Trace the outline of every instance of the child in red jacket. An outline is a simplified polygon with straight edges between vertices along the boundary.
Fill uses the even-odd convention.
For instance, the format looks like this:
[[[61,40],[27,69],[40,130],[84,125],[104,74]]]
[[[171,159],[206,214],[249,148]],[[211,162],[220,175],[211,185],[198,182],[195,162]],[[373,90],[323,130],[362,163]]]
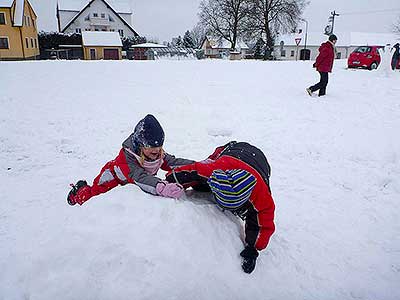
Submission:
[[[170,171],[174,167],[188,164],[194,162],[190,160],[179,158],[165,152],[162,147],[164,142],[164,132],[161,126],[155,117],[149,114],[137,124],[132,134],[123,142],[121,150],[116,158],[106,163],[98,175],[94,180],[92,186],[89,186],[86,181],[82,180],[78,181],[72,188],[67,197],[67,201],[71,206],[77,203],[81,205],[92,197],[106,192],[119,185],[124,185],[128,183],[132,183],[137,185],[144,191],[156,195],[174,198],[179,198],[184,192],[183,187],[176,183],[170,183],[155,176],[160,168],[166,171]]]
[[[326,89],[328,82],[328,72],[331,72],[332,70],[334,58],[334,47],[337,41],[337,36],[333,34],[329,36],[328,42],[322,43],[319,49],[319,54],[316,59],[316,61],[313,65],[317,70],[320,74],[320,81],[316,84],[306,89],[307,92],[311,97],[313,92],[319,90],[318,96],[324,96],[326,93]]]
[[[185,188],[192,187],[203,191],[207,189],[213,193],[215,200],[220,207],[233,213],[245,221],[245,248],[240,254],[243,258],[242,267],[245,273],[250,273],[254,270],[259,251],[266,248],[275,229],[274,220],[275,205],[269,188],[270,167],[268,162],[261,150],[245,142],[231,142],[223,146],[219,147],[204,161],[192,163],[188,165],[175,168],[167,174],[167,182],[182,184]]]

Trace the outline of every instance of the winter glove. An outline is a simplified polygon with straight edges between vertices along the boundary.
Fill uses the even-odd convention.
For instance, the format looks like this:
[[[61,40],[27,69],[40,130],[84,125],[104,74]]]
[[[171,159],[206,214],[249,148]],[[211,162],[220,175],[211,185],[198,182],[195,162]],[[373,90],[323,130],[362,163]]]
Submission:
[[[169,183],[166,181],[160,181],[156,186],[156,190],[157,194],[164,197],[175,198],[179,198],[183,195],[184,191],[184,189],[181,184],[173,183]]]
[[[251,246],[246,246],[245,248],[240,254],[243,258],[242,264],[242,268],[244,272],[249,274],[250,273],[253,271],[256,265],[256,260],[258,256],[259,255],[257,250],[253,247]]]
[[[313,68],[316,68],[317,67],[315,62],[314,64],[313,62]]]

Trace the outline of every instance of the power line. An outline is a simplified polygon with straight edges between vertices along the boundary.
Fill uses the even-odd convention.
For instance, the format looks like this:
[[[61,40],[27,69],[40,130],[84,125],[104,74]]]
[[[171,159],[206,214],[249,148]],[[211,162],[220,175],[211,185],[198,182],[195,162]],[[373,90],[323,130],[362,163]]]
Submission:
[[[400,12],[400,8],[396,8],[392,9],[378,10],[371,11],[357,12],[341,13],[341,15],[350,15],[363,14],[380,13],[390,12],[394,13],[392,12],[398,12],[396,11]]]

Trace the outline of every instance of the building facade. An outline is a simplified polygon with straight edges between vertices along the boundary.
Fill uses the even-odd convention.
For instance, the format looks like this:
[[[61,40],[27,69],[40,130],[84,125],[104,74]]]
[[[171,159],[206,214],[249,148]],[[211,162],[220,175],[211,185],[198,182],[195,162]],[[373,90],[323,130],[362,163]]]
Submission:
[[[249,48],[244,42],[238,41],[236,47],[235,51],[232,51],[230,43],[225,40],[220,40],[218,41],[214,39],[206,36],[203,42],[201,48],[204,52],[205,58],[230,58],[232,53],[236,60],[237,59],[245,58],[249,50]]]
[[[280,35],[275,39],[274,54],[275,59],[280,60],[300,60],[306,57],[306,59],[315,60],[319,53],[319,48],[322,43],[328,41],[328,36],[321,33],[312,32],[308,33],[303,32],[299,34],[292,34]],[[395,34],[385,33],[346,32],[339,32],[341,33],[336,33],[338,40],[335,46],[335,59],[344,59],[348,58],[351,52],[360,46],[374,45],[379,46],[384,46],[387,44],[392,44],[396,39]],[[296,39],[299,43],[297,46]]]
[[[37,27],[37,17],[31,5],[28,0],[0,0],[0,60],[13,60],[36,59],[39,55],[39,49]]]
[[[121,37],[134,37],[139,35],[132,27],[132,11],[128,2],[108,0],[79,0],[75,1],[59,0],[57,7],[57,16],[59,32],[66,33],[81,33],[87,31],[118,32]]]
[[[116,32],[93,32],[87,31],[82,33],[82,41],[84,60],[118,60],[122,59],[122,43],[119,34]]]

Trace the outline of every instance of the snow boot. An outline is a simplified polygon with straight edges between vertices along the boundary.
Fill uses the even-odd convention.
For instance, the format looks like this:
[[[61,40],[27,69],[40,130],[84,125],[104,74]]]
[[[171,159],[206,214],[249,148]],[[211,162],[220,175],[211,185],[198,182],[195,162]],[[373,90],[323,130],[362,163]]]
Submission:
[[[313,96],[312,90],[310,88],[306,88],[306,92],[310,95],[308,96]]]
[[[83,180],[79,180],[75,185],[71,184],[72,189],[69,193],[67,197],[67,200],[68,204],[72,206],[78,203],[80,205],[81,205],[89,199],[91,198],[91,188],[87,183],[87,182]]]

